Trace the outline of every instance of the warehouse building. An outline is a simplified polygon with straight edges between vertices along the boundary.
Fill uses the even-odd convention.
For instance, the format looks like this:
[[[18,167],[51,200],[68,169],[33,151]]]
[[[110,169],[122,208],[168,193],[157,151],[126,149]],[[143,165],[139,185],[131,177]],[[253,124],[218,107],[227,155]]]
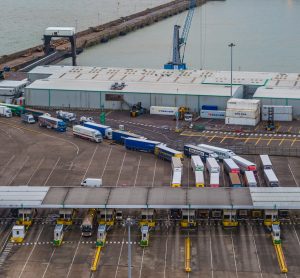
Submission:
[[[189,70],[184,71],[157,69],[138,69],[116,68],[57,66],[39,66],[28,73],[28,79],[33,82],[25,89],[26,105],[44,107],[91,109],[128,109],[137,102],[142,102],[143,107],[148,109],[152,106],[187,106],[194,112],[200,112],[202,105],[217,105],[220,110],[225,110],[227,101],[231,98],[230,79],[230,71]],[[254,98],[261,99],[263,104],[286,104],[293,105],[294,116],[300,115],[299,95],[300,91],[300,80],[298,74],[286,74],[259,72],[239,72],[233,72],[233,80],[232,97],[239,98]]]

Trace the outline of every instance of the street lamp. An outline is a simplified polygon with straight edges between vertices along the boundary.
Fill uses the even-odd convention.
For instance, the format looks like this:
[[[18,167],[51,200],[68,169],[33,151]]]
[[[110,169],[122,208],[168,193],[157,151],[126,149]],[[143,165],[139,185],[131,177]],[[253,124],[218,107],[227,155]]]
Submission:
[[[230,90],[231,96],[232,98],[232,79],[233,65],[233,46],[234,48],[235,44],[231,43],[228,45],[231,49],[231,85]]]
[[[135,224],[134,220],[129,217],[125,220],[125,223],[128,228],[128,278],[129,278],[133,277],[131,275],[131,226]]]

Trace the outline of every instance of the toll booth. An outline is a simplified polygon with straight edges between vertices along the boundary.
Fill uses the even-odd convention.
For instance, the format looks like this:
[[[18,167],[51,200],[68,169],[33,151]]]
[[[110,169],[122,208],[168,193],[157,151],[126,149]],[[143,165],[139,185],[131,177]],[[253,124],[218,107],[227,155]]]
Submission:
[[[196,211],[192,209],[191,210],[185,209],[183,209],[182,212],[182,218],[180,224],[181,228],[195,228],[197,226],[196,219]]]
[[[271,231],[272,239],[274,244],[281,244],[280,226],[276,224],[272,224],[272,233]]]
[[[209,210],[208,210],[200,209],[202,210],[198,210],[198,217],[202,220],[208,220],[209,218]]]
[[[139,224],[141,227],[144,226],[155,227],[156,223],[155,218],[155,210],[153,209],[143,209],[141,213],[141,218],[139,222]]]
[[[249,211],[247,210],[238,210],[238,215],[237,219],[240,220],[244,220],[249,219]]]
[[[142,226],[141,229],[141,237],[140,246],[143,247],[147,247],[149,244],[149,227],[147,226]]]
[[[278,210],[278,214],[279,220],[282,219],[286,220],[290,218],[289,211],[290,210]]]
[[[73,224],[73,220],[76,214],[76,210],[74,209],[66,209],[64,208],[59,210],[59,218],[57,220],[57,224],[66,225],[71,225]]]
[[[105,244],[107,233],[106,225],[104,224],[103,226],[102,224],[98,226],[97,234],[97,238],[96,245],[97,246],[103,247]]]
[[[123,220],[123,212],[121,210],[117,210],[119,211],[116,211],[116,221],[118,222],[122,222]]]
[[[214,210],[212,210],[211,213],[211,219],[217,220],[221,220],[222,218],[222,210],[216,209]]]
[[[36,214],[36,210],[34,209],[19,209],[18,212],[18,220],[16,222],[17,225],[31,226],[33,222],[33,219]]]
[[[54,237],[53,244],[56,246],[60,246],[62,244],[64,233],[63,228],[65,227],[61,224],[57,224],[54,229]]]
[[[99,225],[103,225],[112,226],[115,224],[115,210],[113,209],[105,209],[100,211],[100,216],[98,221]]]
[[[278,218],[278,210],[265,210],[264,213],[264,225],[268,227],[270,227],[274,224],[275,224],[279,225],[280,223],[279,219]]]
[[[223,212],[222,223],[224,227],[237,227],[239,223],[238,224],[237,217],[237,211],[232,209],[224,209]]]
[[[262,220],[263,218],[263,211],[261,210],[259,210],[255,209],[257,210],[252,210],[251,213],[251,218],[254,220]]]
[[[11,242],[15,243],[19,243],[23,242],[24,239],[26,234],[26,229],[24,225],[14,225],[12,229],[12,233]]]

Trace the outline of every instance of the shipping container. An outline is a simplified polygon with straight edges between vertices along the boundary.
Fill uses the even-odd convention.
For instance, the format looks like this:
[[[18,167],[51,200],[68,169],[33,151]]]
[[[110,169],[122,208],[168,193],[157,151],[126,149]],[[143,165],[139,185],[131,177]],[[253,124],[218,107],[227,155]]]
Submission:
[[[204,110],[218,110],[218,106],[214,105],[202,105],[201,109]]]
[[[263,105],[262,108],[262,113],[268,114],[267,113],[269,108],[273,108],[274,112],[274,114],[292,114],[293,112],[293,107],[291,106],[272,105]]]
[[[201,118],[212,119],[225,119],[225,111],[217,110],[201,110],[200,115]]]
[[[272,169],[272,163],[268,155],[260,155],[261,164],[263,169]]]
[[[267,186],[272,187],[278,187],[279,185],[279,181],[274,172],[272,169],[264,169],[264,175],[265,181],[267,185]]]
[[[274,114],[274,121],[292,121],[293,119],[293,115],[291,114]],[[267,113],[263,113],[262,116],[262,120],[264,121],[268,121],[268,115]]]
[[[145,139],[145,138],[139,135],[129,132],[118,130],[113,130],[112,133],[112,140],[120,144],[124,144],[124,143],[125,138],[129,138],[128,137]]]
[[[240,169],[242,172],[247,171],[256,171],[257,169],[256,164],[253,163],[246,159],[236,155],[231,157],[234,162],[240,167]]]
[[[199,144],[198,147],[203,148],[201,149],[212,151],[218,155],[219,159],[221,159],[221,160],[226,158],[230,158],[232,156],[236,154],[232,151],[228,149],[218,147],[210,145],[204,144]]]
[[[73,128],[73,135],[81,138],[90,140],[94,142],[98,143],[102,142],[103,139],[101,133],[97,130],[79,125],[74,125]]]
[[[161,143],[156,141],[152,141],[144,139],[128,137],[124,139],[124,144],[127,149],[144,152],[154,153],[155,147]]]
[[[235,173],[229,173],[229,182],[231,187],[240,187],[242,186],[239,176],[239,174]]]
[[[236,108],[238,109],[226,109],[226,117],[231,117],[236,118],[234,117],[241,118],[248,118],[255,119],[260,117],[260,110],[258,108],[254,110],[244,109],[240,109]]]
[[[203,187],[205,186],[204,181],[204,175],[203,171],[195,171],[195,186],[198,187]]]
[[[207,157],[212,157],[218,160],[218,155],[214,152],[210,150],[193,145],[189,144],[185,144],[187,145],[184,145],[184,153],[187,157],[191,157],[193,155],[199,155],[204,162],[205,162]]]
[[[176,112],[178,112],[179,107],[172,107],[156,106],[151,106],[150,109],[150,114],[155,115],[165,115],[174,116]]]
[[[245,171],[244,174],[245,186],[252,187],[257,187],[257,181],[256,179],[253,171]]]
[[[40,127],[44,127],[53,129],[60,132],[65,132],[66,130],[66,125],[64,121],[60,119],[55,118],[45,114],[43,115],[38,117],[38,122]]]
[[[225,171],[229,174],[230,173],[240,173],[240,169],[238,165],[230,158],[226,159],[224,159],[223,162],[224,167]]]
[[[202,161],[200,156],[191,156],[191,166],[194,172],[195,171],[204,171],[204,165]]]
[[[260,100],[252,99],[244,99],[232,98],[227,101],[227,109],[260,109]]]
[[[154,152],[156,156],[162,159],[164,159],[170,161],[172,160],[172,157],[178,157],[182,159],[183,159],[183,153],[176,150],[170,148],[163,144],[160,144],[155,147],[155,151]]]
[[[260,119],[258,118],[254,119],[246,118],[240,118],[230,117],[226,117],[225,120],[225,124],[235,125],[248,126],[255,126],[259,123]]]
[[[181,185],[182,171],[175,171],[174,173],[173,171],[172,182],[171,186],[174,187],[180,187]]]
[[[220,186],[220,180],[219,182],[220,178],[219,173],[210,173],[210,187],[215,188]]]
[[[217,159],[211,158],[207,158],[206,162],[206,166],[209,173],[219,173],[220,171],[220,167],[217,161],[215,160]]]
[[[87,127],[92,128],[99,131],[102,135],[103,138],[112,139],[112,128],[108,126],[87,121],[83,123],[83,126]]]
[[[75,35],[75,28],[73,27],[49,27],[45,29],[44,35],[51,36],[56,36],[60,37],[71,36]]]
[[[180,158],[178,157],[172,157],[171,160],[172,168],[173,172],[179,171],[183,171],[182,170],[183,165]]]

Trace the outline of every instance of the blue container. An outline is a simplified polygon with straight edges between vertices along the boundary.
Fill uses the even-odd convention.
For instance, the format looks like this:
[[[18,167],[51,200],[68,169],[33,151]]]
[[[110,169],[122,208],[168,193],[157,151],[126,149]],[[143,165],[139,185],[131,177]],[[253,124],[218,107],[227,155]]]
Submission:
[[[124,139],[124,144],[127,149],[139,151],[146,152],[154,153],[155,147],[161,142],[155,141],[150,141],[150,140],[135,138],[129,137]]]
[[[218,110],[218,106],[214,105],[202,105],[202,110]]]
[[[118,143],[123,144],[124,144],[125,137],[126,138],[130,137],[137,138],[141,138],[142,136],[132,133],[131,133],[124,131],[117,130],[113,130],[112,133],[112,140]]]

